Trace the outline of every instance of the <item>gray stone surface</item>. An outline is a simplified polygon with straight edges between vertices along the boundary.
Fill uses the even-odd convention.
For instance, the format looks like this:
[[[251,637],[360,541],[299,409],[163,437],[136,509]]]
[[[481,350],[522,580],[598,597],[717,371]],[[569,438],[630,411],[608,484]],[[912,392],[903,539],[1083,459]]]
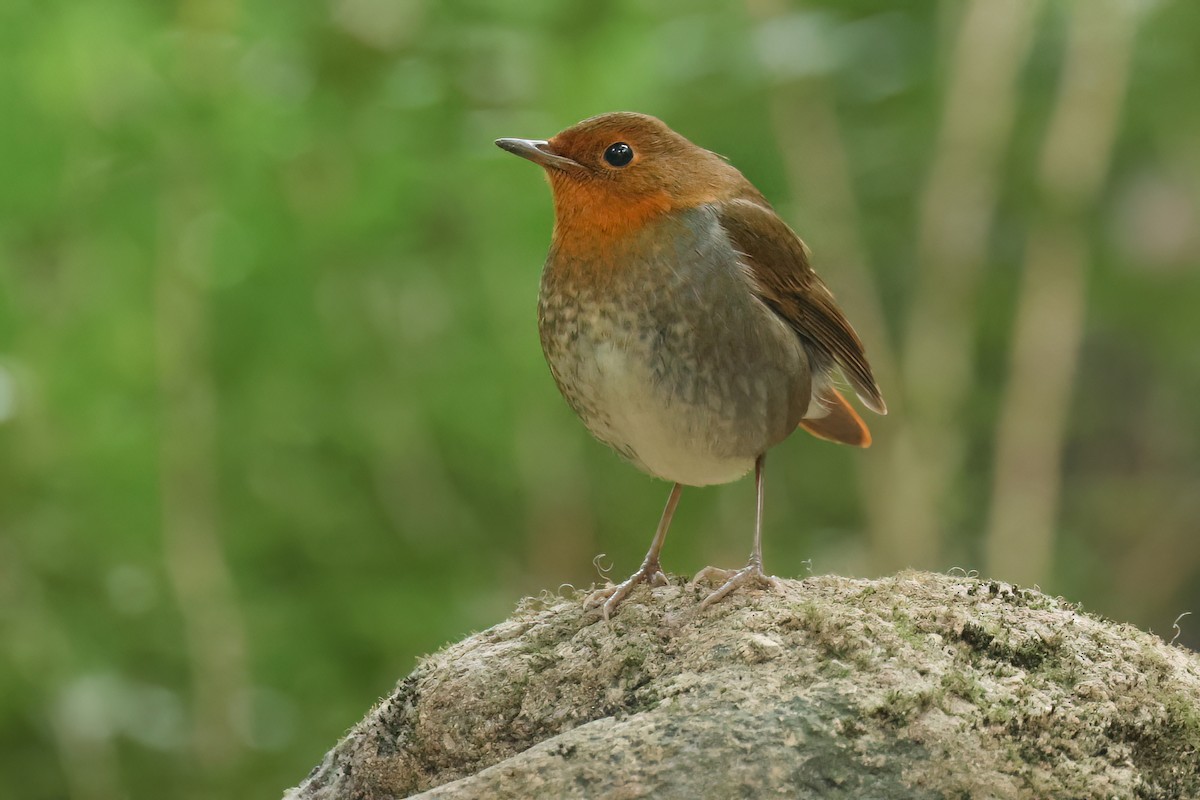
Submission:
[[[780,593],[747,591],[696,614],[705,587],[639,588],[609,623],[585,615],[580,596],[526,599],[510,619],[428,657],[361,721],[286,798],[293,800],[420,798],[1047,798],[1200,798],[1200,657],[1136,629],[1098,619],[1059,599],[1009,585],[964,577],[910,572],[877,581],[826,576],[783,582]]]

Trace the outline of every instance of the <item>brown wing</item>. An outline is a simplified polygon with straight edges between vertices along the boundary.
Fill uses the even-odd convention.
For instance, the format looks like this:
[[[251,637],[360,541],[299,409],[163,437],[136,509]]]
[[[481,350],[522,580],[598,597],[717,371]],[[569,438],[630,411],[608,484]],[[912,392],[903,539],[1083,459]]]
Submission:
[[[717,204],[720,221],[735,247],[743,256],[761,300],[789,324],[816,353],[818,361],[835,362],[854,389],[861,402],[875,412],[886,415],[886,406],[867,361],[862,343],[838,307],[832,294],[810,266],[804,245],[794,232],[768,207],[750,199],[738,199]]]

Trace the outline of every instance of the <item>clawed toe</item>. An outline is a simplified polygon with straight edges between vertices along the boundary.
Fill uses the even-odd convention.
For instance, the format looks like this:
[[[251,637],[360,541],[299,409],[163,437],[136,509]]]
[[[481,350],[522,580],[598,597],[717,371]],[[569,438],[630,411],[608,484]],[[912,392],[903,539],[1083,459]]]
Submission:
[[[735,572],[711,567],[707,567],[697,574],[695,581],[710,581],[715,575],[724,578],[724,582],[701,602],[700,609],[702,610],[718,602],[731,593],[740,588],[753,587],[769,588],[779,591],[780,585],[777,579],[764,573],[759,563],[753,562],[742,569]]]
[[[640,583],[646,583],[653,587],[661,587],[670,583],[657,563],[653,564],[643,564],[642,568],[621,583],[596,590],[587,597],[584,604],[588,610],[599,609],[602,617],[607,621],[617,608]]]
[[[660,568],[659,555],[682,490],[682,484],[675,483],[669,496],[650,548],[639,570],[623,582],[614,586],[610,586],[594,591],[585,601],[585,608],[589,610],[599,609],[606,622],[619,605],[639,583],[645,582],[654,587],[669,585],[669,581]]]

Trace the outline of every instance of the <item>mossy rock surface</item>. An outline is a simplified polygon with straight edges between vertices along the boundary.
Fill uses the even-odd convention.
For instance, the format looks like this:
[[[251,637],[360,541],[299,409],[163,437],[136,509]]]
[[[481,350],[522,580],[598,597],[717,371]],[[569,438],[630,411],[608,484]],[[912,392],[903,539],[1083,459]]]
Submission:
[[[828,576],[781,582],[781,590],[740,592],[701,614],[696,609],[706,589],[675,580],[665,588],[639,588],[609,622],[594,622],[578,596],[525,600],[509,620],[429,656],[354,728],[287,798],[588,798],[1118,798],[1200,798],[1200,657],[1142,631],[1089,616],[1063,600],[1006,584],[950,575],[908,572],[884,580],[859,580]]]

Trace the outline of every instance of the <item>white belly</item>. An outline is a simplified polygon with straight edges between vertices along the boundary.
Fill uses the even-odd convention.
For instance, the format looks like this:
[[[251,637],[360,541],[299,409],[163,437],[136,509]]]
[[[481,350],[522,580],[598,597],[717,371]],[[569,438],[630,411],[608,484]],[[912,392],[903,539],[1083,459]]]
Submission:
[[[655,382],[648,365],[639,358],[610,343],[595,345],[595,383],[591,383],[598,407],[608,409],[608,413],[584,421],[595,436],[616,449],[645,471],[660,478],[693,486],[726,483],[742,477],[754,466],[754,454],[739,455],[721,452],[720,442],[730,437],[731,420],[683,397],[672,396],[662,385]]]

